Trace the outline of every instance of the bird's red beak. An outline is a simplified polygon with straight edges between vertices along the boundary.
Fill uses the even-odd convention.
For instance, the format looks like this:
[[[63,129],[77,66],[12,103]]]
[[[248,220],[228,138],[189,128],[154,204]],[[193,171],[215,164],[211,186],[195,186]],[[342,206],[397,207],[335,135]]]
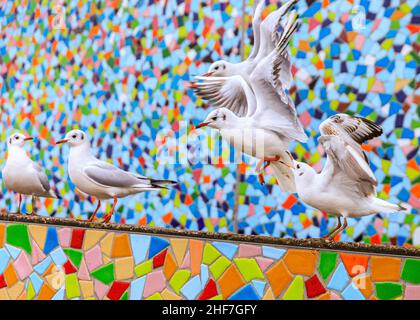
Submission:
[[[26,137],[25,136],[24,141],[29,141],[34,139],[35,138],[28,136],[30,137]]]
[[[197,129],[208,126],[210,123],[211,122],[203,122],[198,125],[194,127]]]
[[[61,139],[63,140],[59,140],[55,143],[56,145],[63,144],[68,142],[68,139]]]
[[[206,77],[210,77],[215,73],[213,72],[209,72],[207,73],[206,73],[202,76]]]

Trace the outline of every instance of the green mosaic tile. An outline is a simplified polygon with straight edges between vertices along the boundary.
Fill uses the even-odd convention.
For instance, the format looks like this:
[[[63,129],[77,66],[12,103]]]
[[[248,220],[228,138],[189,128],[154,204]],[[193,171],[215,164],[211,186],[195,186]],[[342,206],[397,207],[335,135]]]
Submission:
[[[282,298],[285,300],[303,300],[304,294],[304,282],[302,276],[296,276],[295,278],[286,291]]]
[[[420,284],[420,260],[410,259],[406,259],[404,263],[401,278],[406,281],[415,284]]]
[[[248,282],[255,279],[259,279],[264,280],[264,276],[255,259],[241,258],[235,258],[234,261],[243,277]]]
[[[114,280],[114,263],[111,263],[107,265],[99,268],[91,272],[91,276],[96,279],[107,285],[111,284]]]
[[[391,283],[376,283],[375,285],[376,291],[376,295],[379,299],[384,300],[388,300],[397,298],[401,296],[403,291],[402,286],[401,284]]]
[[[68,299],[72,299],[78,297],[80,297],[80,290],[76,272],[75,274],[72,274],[66,275],[65,279],[65,283],[66,293]]]
[[[83,255],[83,253],[79,250],[72,249],[66,248],[67,249],[63,249],[63,250],[68,257],[76,268],[79,268]]]
[[[8,225],[7,227],[6,242],[11,245],[21,248],[27,252],[29,254],[33,253],[32,252],[32,248],[29,240],[28,229],[27,225],[19,224],[15,224],[17,225]]]
[[[209,268],[215,280],[216,279],[217,280],[229,266],[231,263],[231,261],[225,257],[223,256],[222,256],[213,263]]]
[[[217,295],[211,298],[209,299],[212,300],[223,300],[223,295]]]
[[[147,274],[151,272],[153,268],[153,262],[151,259],[140,264],[135,267],[135,273],[137,277],[140,277]]]
[[[121,300],[128,300],[128,292],[126,291],[122,296],[120,299]]]
[[[323,279],[326,280],[335,268],[338,254],[335,252],[322,252],[321,250],[320,255],[320,261],[318,270]]]
[[[207,243],[205,246],[203,254],[203,263],[208,265],[214,262],[221,254],[218,250],[211,245],[212,244]]]
[[[180,290],[190,277],[191,272],[188,270],[177,270],[171,279],[169,283],[170,285],[174,290],[177,294],[180,294]]]

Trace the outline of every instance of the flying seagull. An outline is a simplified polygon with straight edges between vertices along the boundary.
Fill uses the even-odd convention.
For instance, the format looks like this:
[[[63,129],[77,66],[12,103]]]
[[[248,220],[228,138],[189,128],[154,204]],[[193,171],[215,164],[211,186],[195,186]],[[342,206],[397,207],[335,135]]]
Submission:
[[[337,114],[324,121],[320,126],[321,135],[318,140],[322,145],[327,155],[327,160],[324,168],[319,174],[310,166],[301,162],[295,162],[294,176],[298,195],[307,205],[336,216],[338,221],[338,225],[324,237],[332,239],[346,228],[348,217],[358,217],[380,213],[392,213],[406,210],[402,207],[377,198],[375,189],[377,181],[369,165],[368,158],[360,145],[366,141],[381,135],[383,131],[381,127],[368,119],[344,114]],[[340,216],[345,220],[341,225]]]

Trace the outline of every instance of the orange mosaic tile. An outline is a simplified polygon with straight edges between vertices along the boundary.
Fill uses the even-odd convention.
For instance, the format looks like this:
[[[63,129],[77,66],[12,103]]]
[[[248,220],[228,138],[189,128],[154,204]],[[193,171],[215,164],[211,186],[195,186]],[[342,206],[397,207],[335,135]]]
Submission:
[[[343,263],[349,275],[352,277],[356,276],[356,275],[365,273],[367,271],[369,259],[369,256],[360,255],[358,254],[354,254],[340,253],[340,256]]]
[[[224,299],[228,298],[230,295],[240,288],[245,285],[246,282],[243,279],[239,271],[236,267],[236,266],[232,264],[224,273],[219,279],[219,286],[222,293]]]
[[[7,267],[4,272],[4,277],[8,286],[9,287],[13,286],[18,280],[18,276],[12,264],[13,263],[9,263]]]
[[[299,250],[289,249],[284,259],[284,260],[290,272],[294,274],[310,276],[314,273],[317,258],[317,254],[315,251],[305,250]]]
[[[388,257],[375,256],[371,258],[371,267],[372,281],[376,282],[391,281],[399,281],[400,277],[401,269],[401,259],[398,258]]]
[[[42,286],[38,295],[38,300],[51,300],[55,293],[55,291],[46,283],[45,282]]]
[[[280,260],[271,268],[266,272],[267,278],[270,284],[272,289],[275,296],[279,296],[284,290],[284,289],[288,287],[293,278],[292,274],[289,271],[286,266],[286,265],[283,260]]]
[[[170,242],[178,265],[182,265],[182,264],[184,257],[188,245],[188,241],[187,239],[183,239],[173,238],[175,239],[170,239]]]
[[[1,249],[4,245],[4,234],[5,226],[4,224],[0,224],[0,247]]]
[[[204,243],[203,241],[191,239],[190,242],[190,249],[191,269],[191,275],[194,276],[198,274],[200,274],[201,263],[203,252]]]
[[[175,260],[170,252],[169,251],[166,255],[164,265],[163,271],[165,276],[167,280],[169,280],[175,272],[177,268],[177,264],[176,264]]]
[[[331,299],[330,294],[331,293],[327,292],[315,298],[317,300],[329,300]]]
[[[112,258],[121,257],[126,257],[131,256],[131,250],[129,238],[127,234],[122,234],[120,235],[116,235],[115,237],[111,255]]]
[[[353,282],[355,285],[360,291],[367,300],[370,296],[371,296],[374,291],[374,289],[371,277],[370,276],[362,275],[360,276],[356,276],[353,278]]]

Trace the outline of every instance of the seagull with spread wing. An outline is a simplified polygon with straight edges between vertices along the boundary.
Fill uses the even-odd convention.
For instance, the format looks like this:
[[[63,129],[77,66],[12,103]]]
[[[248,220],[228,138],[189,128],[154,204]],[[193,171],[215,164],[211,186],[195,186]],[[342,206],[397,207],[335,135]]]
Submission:
[[[402,207],[377,198],[375,189],[377,181],[369,165],[368,158],[360,145],[366,141],[382,135],[382,127],[367,119],[345,114],[337,114],[324,121],[320,126],[321,135],[318,140],[323,147],[327,155],[327,160],[324,168],[319,174],[310,166],[304,163],[295,161],[294,176],[298,195],[303,202],[315,208],[336,216],[338,221],[338,225],[324,237],[331,239],[347,228],[347,217],[358,217],[380,213],[392,213],[406,210]],[[340,216],[344,218],[345,223],[341,224]]]
[[[89,141],[85,133],[79,130],[72,130],[66,134],[65,138],[56,142],[56,144],[61,144],[66,143],[70,145],[70,150],[68,164],[69,175],[71,180],[80,191],[98,198],[98,205],[92,216],[90,217],[89,221],[93,221],[101,205],[101,200],[108,199],[113,199],[114,201],[111,211],[103,217],[105,223],[109,222],[114,212],[118,198],[147,191],[156,191],[166,189],[166,185],[172,185],[177,183],[175,181],[167,180],[159,180],[150,178],[134,173],[127,172],[118,168],[113,165],[98,159],[92,155],[91,146]]]
[[[287,43],[292,34],[284,31],[275,49],[260,62],[250,76],[250,86],[241,75],[226,77],[210,77],[206,80],[216,86],[222,87],[228,82],[237,84],[244,93],[247,109],[246,115],[241,117],[229,108],[216,109],[209,114],[203,123],[199,124],[197,128],[207,126],[220,130],[222,138],[229,142],[238,150],[260,159],[258,171],[264,161],[271,166],[276,176],[281,189],[286,192],[295,192],[292,168],[293,164],[293,159],[287,150],[290,142],[294,141],[307,142],[307,137],[300,122],[293,102],[290,97],[284,93],[279,78],[279,72],[282,64],[283,54],[287,47]],[[297,14],[293,12],[287,16],[286,31],[297,23]],[[264,183],[261,172],[259,178],[261,183]]]
[[[260,62],[265,59],[268,55],[275,50],[278,43],[283,42],[285,46],[293,33],[297,30],[299,23],[295,20],[293,24],[288,24],[288,20],[284,18],[290,9],[296,4],[297,0],[291,0],[287,2],[278,9],[270,14],[261,22],[261,14],[266,0],[261,0],[256,8],[253,19],[254,45],[248,59],[236,64],[221,60],[213,63],[210,67],[208,72],[204,76],[198,77],[196,82],[192,82],[191,86],[199,97],[210,102],[215,108],[227,108],[234,112],[238,116],[243,117],[249,113],[249,108],[245,94],[239,82],[238,83],[235,78],[225,79],[239,74],[251,87],[251,75]],[[284,92],[289,89],[292,78],[290,56],[287,50],[283,50],[281,56],[278,56],[278,61],[277,80],[282,89],[280,93],[284,102],[287,102],[287,98]],[[219,77],[224,79],[223,83],[218,82]]]
[[[59,199],[60,197],[51,187],[47,176],[42,167],[31,159],[23,148],[25,142],[32,140],[34,139],[31,137],[27,137],[20,133],[16,133],[7,138],[8,152],[8,157],[4,168],[2,172],[2,177],[7,189],[19,194],[19,200],[17,213],[20,214],[21,210],[22,195],[32,196],[32,210],[31,214],[35,214],[36,197],[52,198]]]

